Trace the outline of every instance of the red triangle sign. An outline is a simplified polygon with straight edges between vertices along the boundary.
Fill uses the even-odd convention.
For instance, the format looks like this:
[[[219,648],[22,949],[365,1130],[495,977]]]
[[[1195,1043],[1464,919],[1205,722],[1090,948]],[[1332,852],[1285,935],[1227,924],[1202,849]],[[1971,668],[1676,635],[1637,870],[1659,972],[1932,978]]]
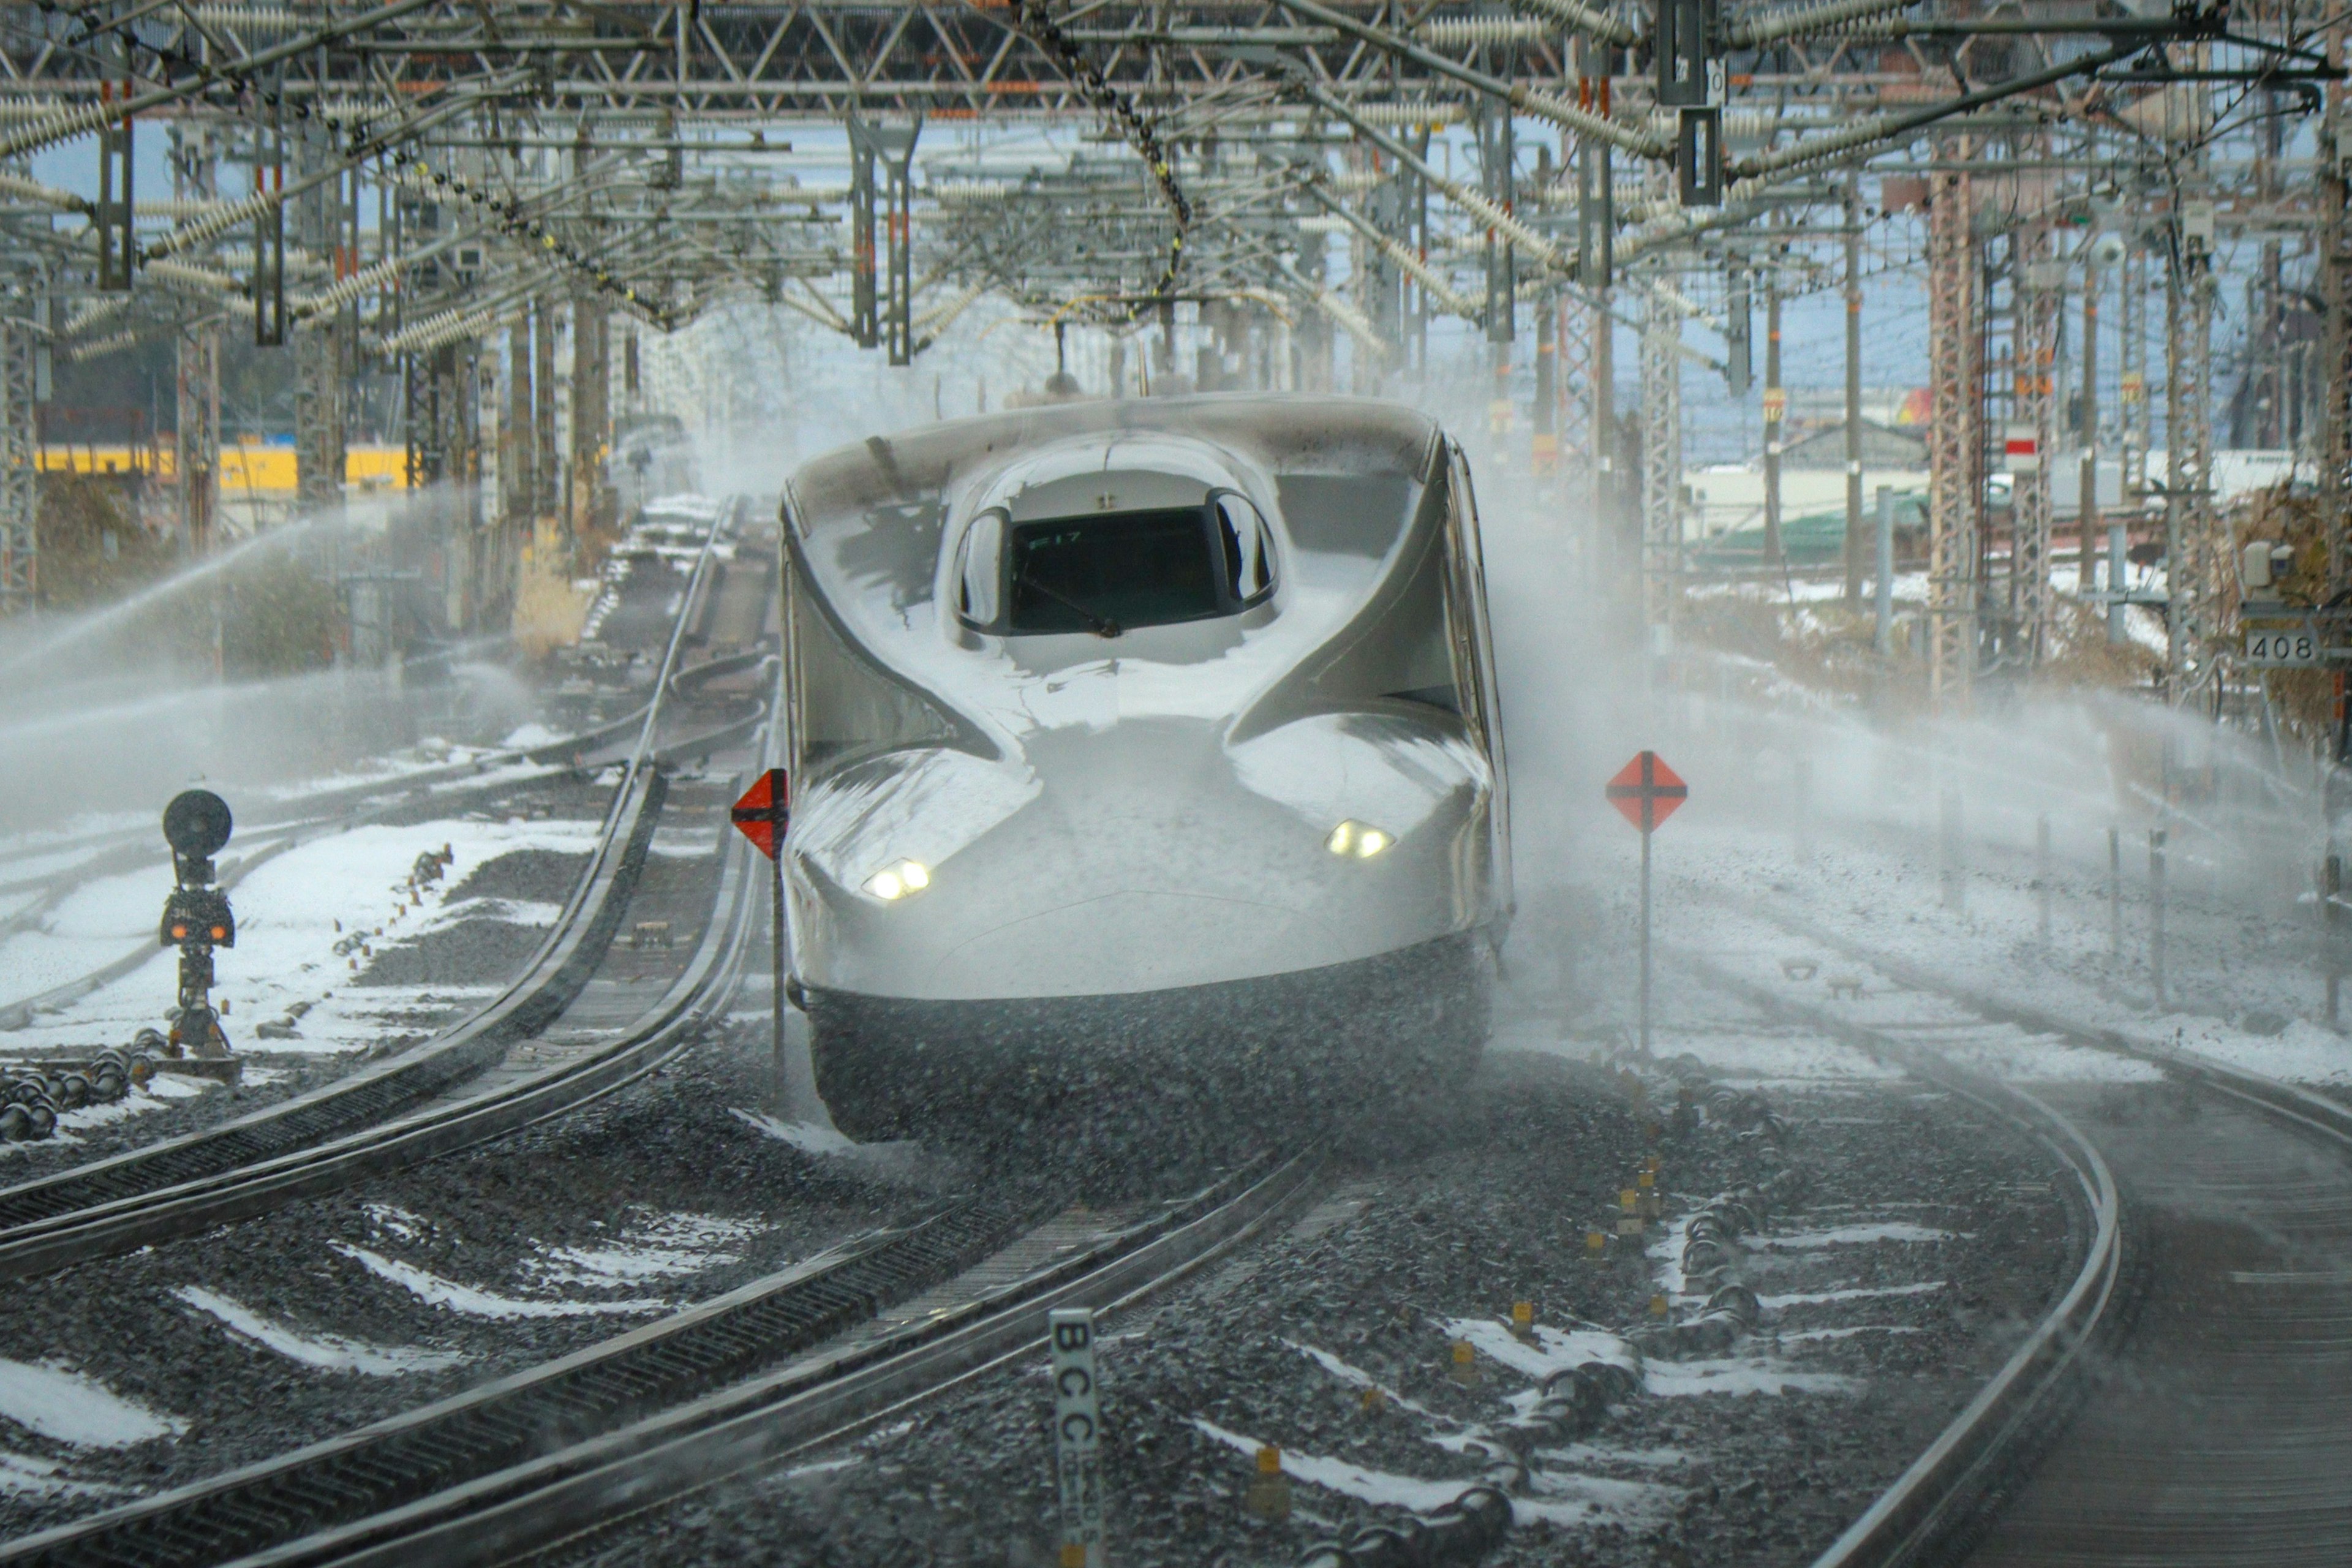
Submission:
[[[735,802],[730,813],[732,824],[769,858],[776,859],[789,820],[789,792],[787,776],[783,769],[770,769],[759,775],[748,790]]]
[[[1688,796],[1688,785],[1655,752],[1643,750],[1607,783],[1605,796],[1633,825],[1647,835],[1672,815]]]

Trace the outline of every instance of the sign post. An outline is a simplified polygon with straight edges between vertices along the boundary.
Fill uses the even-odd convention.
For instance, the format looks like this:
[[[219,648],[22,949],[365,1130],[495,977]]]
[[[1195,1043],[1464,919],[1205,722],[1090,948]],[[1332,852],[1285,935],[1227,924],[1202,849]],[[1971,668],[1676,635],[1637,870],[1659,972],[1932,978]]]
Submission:
[[[1654,752],[1642,751],[1606,784],[1605,797],[1641,832],[1640,903],[1641,907],[1639,1025],[1641,1051],[1644,1057],[1650,1055],[1652,1039],[1652,952],[1651,840],[1654,830],[1688,797],[1688,786]]]
[[[1055,1432],[1059,1503],[1060,1568],[1105,1568],[1104,1514],[1099,1456],[1100,1411],[1094,1343],[1094,1314],[1091,1309],[1056,1309],[1050,1313],[1052,1373],[1055,1391]]]
[[[731,807],[731,822],[772,863],[773,959],[772,1046],[777,1108],[782,1110],[786,1085],[784,1008],[787,969],[782,866],[781,855],[789,822],[789,787],[785,770],[772,767],[761,773]]]

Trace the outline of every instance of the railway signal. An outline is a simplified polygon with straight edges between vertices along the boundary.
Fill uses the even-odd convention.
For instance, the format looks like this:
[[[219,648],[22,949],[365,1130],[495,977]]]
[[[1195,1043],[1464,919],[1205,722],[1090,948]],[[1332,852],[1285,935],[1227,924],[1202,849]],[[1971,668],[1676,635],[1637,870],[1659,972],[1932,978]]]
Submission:
[[[1652,1032],[1652,913],[1651,838],[1654,831],[1688,798],[1688,785],[1655,752],[1646,750],[1639,753],[1608,781],[1604,795],[1642,834],[1640,884],[1641,921],[1639,1027],[1641,1050],[1645,1057],[1650,1053]]]
[[[772,1018],[776,1102],[779,1110],[783,1108],[786,1083],[784,1013],[787,967],[782,850],[789,823],[789,784],[785,769],[772,768],[761,773],[730,808],[731,824],[772,861],[772,903],[774,953]]]
[[[215,947],[234,947],[236,937],[234,915],[226,893],[215,885],[214,856],[230,840],[234,819],[226,802],[211,791],[189,790],[173,798],[163,815],[163,830],[173,853],[176,884],[168,896],[158,932],[161,944],[180,948],[177,999],[165,1045],[168,1056],[227,1058],[231,1049],[208,995],[215,978],[212,952]]]

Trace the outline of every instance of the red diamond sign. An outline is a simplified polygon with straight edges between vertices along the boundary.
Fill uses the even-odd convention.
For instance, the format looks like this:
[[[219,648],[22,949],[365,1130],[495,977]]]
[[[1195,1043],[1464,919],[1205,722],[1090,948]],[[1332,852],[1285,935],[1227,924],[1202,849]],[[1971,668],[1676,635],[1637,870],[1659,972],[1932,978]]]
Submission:
[[[1646,835],[1671,816],[1688,796],[1688,785],[1655,752],[1643,750],[1607,783],[1606,797],[1630,822]]]
[[[761,773],[731,807],[731,821],[768,858],[776,859],[789,820],[789,789],[785,770],[771,769]]]

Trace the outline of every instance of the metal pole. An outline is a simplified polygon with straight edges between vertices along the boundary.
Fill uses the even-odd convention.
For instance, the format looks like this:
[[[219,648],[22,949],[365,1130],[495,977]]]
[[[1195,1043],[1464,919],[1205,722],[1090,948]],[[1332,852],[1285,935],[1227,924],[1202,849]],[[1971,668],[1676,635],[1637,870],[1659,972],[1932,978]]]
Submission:
[[[2120,646],[2127,641],[2126,606],[2121,596],[2125,590],[2127,569],[2127,524],[2121,522],[2109,524],[2108,590],[2110,596],[2107,612],[2106,640],[2110,646]]]
[[[788,1108],[788,1089],[785,1017],[788,963],[786,950],[784,908],[784,877],[782,860],[782,845],[779,837],[772,859],[772,915],[774,953],[772,1008],[775,1105],[781,1113]]]
[[[2045,952],[2051,947],[2053,930],[2053,882],[2051,823],[2047,813],[2037,817],[2037,861],[2035,885],[2038,895],[2038,919],[2040,945]]]
[[[1641,872],[1641,893],[1640,1004],[1639,1012],[1641,1053],[1645,1059],[1652,1051],[1652,948],[1651,832],[1645,829],[1642,835]]]
[[[2085,239],[2083,252],[2084,259],[2080,390],[2080,453],[2078,506],[2079,551],[2077,593],[2093,587],[2096,575],[2096,546],[2100,520],[2096,484],[2098,440],[2098,312],[2101,270],[2090,253],[2090,238]],[[2119,585],[2111,580],[2110,590]]]
[[[2112,825],[2107,831],[2110,868],[2109,891],[2111,957],[2119,962],[2123,952],[2123,925],[2122,917],[2120,827]]]
[[[1767,331],[1764,406],[1765,422],[1764,472],[1765,499],[1763,563],[1766,566],[1780,566],[1783,561],[1781,489],[1782,430],[1786,394],[1781,382],[1781,294],[1777,266],[1769,266],[1765,272],[1767,293]]]
[[[2151,828],[2148,838],[2151,910],[2149,957],[2152,989],[2156,1005],[2160,1009],[2167,1005],[2166,923],[2167,828]]]
[[[1881,658],[1892,653],[1892,579],[1894,569],[1894,531],[1895,500],[1891,487],[1882,485],[1877,488],[1874,648]]]
[[[1810,832],[1811,770],[1810,758],[1801,756],[1795,760],[1793,784],[1794,805],[1794,858],[1800,865],[1810,863],[1811,851]]]
[[[1849,608],[1860,607],[1860,535],[1863,510],[1862,441],[1862,310],[1859,184],[1858,172],[1849,174],[1846,195],[1844,242],[1846,325],[1845,393],[1846,526],[1844,559],[1844,600]]]
[[[2341,959],[2341,926],[2344,910],[2340,900],[2343,885],[2343,859],[2339,853],[2331,852],[2325,859],[2322,881],[2323,942],[2326,974],[2326,1019],[2331,1028],[2340,1024]]]
[[[1948,788],[1942,792],[1940,802],[1942,897],[1945,907],[1956,912],[1963,911],[1965,907],[1965,883],[1961,859],[1962,803],[1958,789]]]

